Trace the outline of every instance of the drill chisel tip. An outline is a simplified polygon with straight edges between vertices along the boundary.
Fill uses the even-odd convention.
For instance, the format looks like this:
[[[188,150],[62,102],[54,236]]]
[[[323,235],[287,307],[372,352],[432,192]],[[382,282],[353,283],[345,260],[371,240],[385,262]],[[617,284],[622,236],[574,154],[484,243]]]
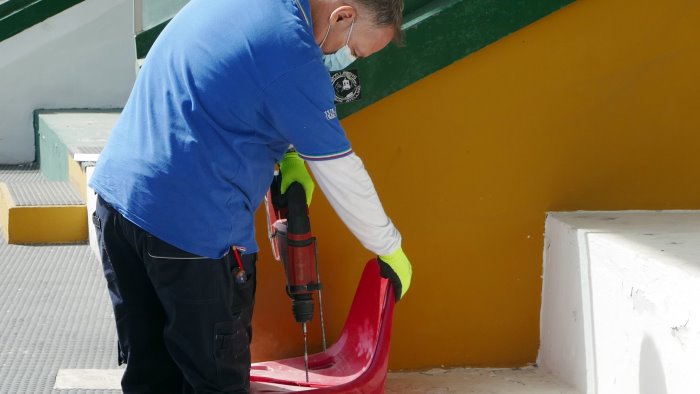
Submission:
[[[304,341],[304,353],[305,371],[306,381],[308,384],[309,380],[309,374],[308,369],[309,371],[308,362],[308,352],[307,331],[307,327],[305,321],[303,324],[302,322],[302,326]]]

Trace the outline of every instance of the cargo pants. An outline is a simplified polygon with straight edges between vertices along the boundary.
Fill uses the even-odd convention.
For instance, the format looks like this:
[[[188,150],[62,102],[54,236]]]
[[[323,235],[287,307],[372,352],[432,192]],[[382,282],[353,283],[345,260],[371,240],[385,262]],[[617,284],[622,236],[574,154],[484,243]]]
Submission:
[[[126,363],[126,369],[121,383],[124,394],[157,393],[245,393],[249,391],[250,345],[252,337],[252,317],[256,285],[256,254],[240,255],[245,272],[245,282],[233,280],[239,266],[233,252],[220,259],[212,259],[194,255],[179,249],[153,236],[125,218],[108,203],[98,196],[96,211],[93,217],[101,254],[104,274],[113,307],[119,343],[119,363]]]

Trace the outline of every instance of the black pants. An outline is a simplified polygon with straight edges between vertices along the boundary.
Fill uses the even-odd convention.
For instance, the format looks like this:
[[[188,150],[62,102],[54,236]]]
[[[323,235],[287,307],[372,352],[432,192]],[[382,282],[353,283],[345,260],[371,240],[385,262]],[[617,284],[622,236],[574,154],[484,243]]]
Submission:
[[[241,256],[248,280],[241,284],[234,281],[233,272],[238,266],[234,254],[230,253],[222,259],[210,259],[190,254],[160,240],[129,221],[98,196],[97,208],[93,219],[97,232],[104,272],[114,310],[120,349],[120,361],[127,365],[122,381],[123,393],[246,393],[249,389],[251,324],[256,283],[254,254]]]

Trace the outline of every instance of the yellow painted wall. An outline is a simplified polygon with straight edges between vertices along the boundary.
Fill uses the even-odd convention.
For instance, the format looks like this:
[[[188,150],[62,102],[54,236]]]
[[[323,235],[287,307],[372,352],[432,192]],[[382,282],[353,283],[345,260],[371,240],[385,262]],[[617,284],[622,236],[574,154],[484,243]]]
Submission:
[[[397,306],[391,358],[392,369],[414,369],[441,366],[521,366],[535,361],[538,348],[544,221],[547,210],[700,209],[700,2],[693,0],[581,0],[344,120],[344,124],[357,152],[364,160],[388,212],[404,235],[405,249],[414,263],[414,282],[405,299]],[[319,192],[312,207],[312,225],[319,238],[330,335],[334,339],[341,326],[364,262],[370,257],[335,216]],[[261,359],[301,354],[301,332],[292,320],[290,305],[283,292],[282,269],[271,262],[259,215],[261,255],[254,358]]]

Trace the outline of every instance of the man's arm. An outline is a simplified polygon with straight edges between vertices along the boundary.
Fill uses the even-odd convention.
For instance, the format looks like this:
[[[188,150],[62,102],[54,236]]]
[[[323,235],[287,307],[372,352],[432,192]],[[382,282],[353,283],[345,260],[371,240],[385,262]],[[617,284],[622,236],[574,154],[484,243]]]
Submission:
[[[317,183],[339,216],[365,248],[380,256],[390,254],[401,246],[401,235],[384,211],[373,184],[360,158],[354,153],[338,159],[307,162],[315,177]]]
[[[321,62],[311,62],[287,73],[285,78],[278,78],[266,88],[261,108],[261,116],[295,147],[300,157],[308,162],[319,185],[342,220],[366,248],[378,255],[383,275],[391,280],[397,292],[397,301],[409,287],[412,274],[411,265],[401,248],[401,236],[385,213],[370,178],[361,161],[353,152],[350,144],[339,122],[333,101],[334,93],[328,81],[327,73]]]
[[[378,255],[382,274],[392,282],[396,291],[396,298],[397,302],[404,295],[409,288],[412,276],[412,267],[401,247],[402,237],[384,211],[373,184],[359,157],[352,152],[349,156],[331,160],[308,161],[309,166],[314,174],[318,184],[339,216],[364,247]]]

